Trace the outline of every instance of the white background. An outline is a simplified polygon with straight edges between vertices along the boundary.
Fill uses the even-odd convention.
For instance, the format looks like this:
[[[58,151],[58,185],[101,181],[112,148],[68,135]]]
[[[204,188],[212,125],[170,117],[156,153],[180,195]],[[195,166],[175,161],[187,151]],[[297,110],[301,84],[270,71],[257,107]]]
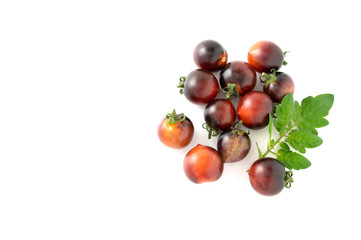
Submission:
[[[0,6],[0,239],[271,239],[360,239],[360,135],[360,57],[361,53],[359,27],[361,20],[357,1],[141,1],[1,1]],[[295,184],[274,197],[265,197],[254,192],[249,183],[246,171],[257,157],[256,140],[264,150],[267,141],[266,130],[252,131],[252,151],[243,162],[226,165],[222,176],[217,182],[198,185],[191,183],[183,173],[183,159],[187,151],[199,143],[215,147],[216,139],[208,140],[201,126],[203,122],[203,107],[193,105],[177,92],[178,76],[185,75],[197,67],[193,64],[192,53],[196,43],[206,39],[216,39],[228,50],[230,60],[246,60],[248,50],[253,43],[264,39],[274,41],[284,50],[292,51],[287,55],[288,66],[282,69],[294,78],[296,86],[295,99],[326,93],[335,93],[335,102],[328,118],[330,125],[318,131],[324,142],[319,148],[308,150],[306,155],[313,164],[309,169],[294,172]],[[195,137],[189,146],[182,150],[168,149],[160,143],[157,136],[157,125],[167,112],[174,108],[190,117],[196,128]]]

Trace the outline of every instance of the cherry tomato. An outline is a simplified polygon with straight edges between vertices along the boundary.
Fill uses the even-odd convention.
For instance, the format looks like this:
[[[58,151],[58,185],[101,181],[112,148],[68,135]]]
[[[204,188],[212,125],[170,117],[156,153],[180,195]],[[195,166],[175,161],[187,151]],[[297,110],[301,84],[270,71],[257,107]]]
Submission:
[[[276,72],[274,81],[267,81],[265,84],[264,88],[264,92],[268,94],[273,100],[274,102],[281,103],[284,96],[288,93],[294,94],[295,87],[294,83],[292,79],[288,74],[281,72]]]
[[[213,40],[207,40],[200,42],[195,48],[193,54],[193,58],[196,65],[203,69],[209,70],[212,71],[219,70],[225,66],[227,62],[227,53],[225,49],[217,42]]]
[[[204,111],[204,118],[207,124],[208,123],[212,128],[217,129],[219,129],[223,131],[230,129],[233,125],[236,119],[236,112],[233,105],[231,101],[224,99],[215,99],[208,103]]]
[[[285,186],[286,171],[283,165],[277,160],[273,158],[265,157],[267,158],[261,158],[254,162],[249,170],[249,176],[250,182],[254,190],[263,195],[268,196],[272,196],[277,194],[282,191]]]
[[[247,127],[251,129],[260,129],[264,127],[268,124],[269,119],[269,115],[273,112],[274,107],[272,99],[265,93],[257,91],[249,92],[242,97],[238,104],[237,111],[238,117],[243,123]]]
[[[193,124],[190,119],[183,114],[176,114],[175,110],[173,110],[172,113],[166,115],[166,116],[160,123],[158,127],[158,136],[162,143],[168,147],[178,149],[186,147],[191,141],[193,137],[194,133],[194,128]]]
[[[206,104],[215,98],[219,91],[219,85],[217,80],[215,76],[210,72],[206,70],[201,69],[197,69],[188,74],[187,78],[181,80],[179,87],[184,87],[181,93],[184,93],[185,97],[191,102],[195,104]]]
[[[190,150],[187,154],[184,159],[184,170],[186,175],[191,181],[195,183],[199,183],[212,182],[218,180],[221,176],[223,172],[223,163],[219,154],[216,150],[210,147],[198,144],[197,146]]]
[[[222,88],[226,88],[229,83],[233,83],[236,84],[239,95],[242,95],[248,92],[253,90],[256,84],[257,78],[255,70],[251,67],[248,63],[240,61],[234,61],[227,64],[224,69],[221,70],[220,77],[220,84]]]
[[[274,43],[270,41],[261,41],[256,43],[251,47],[251,48],[248,53],[248,62],[256,71],[261,72],[270,73],[272,69],[279,70],[283,64],[284,60],[284,54],[279,46]]]
[[[221,156],[223,162],[226,163],[235,162],[240,161],[246,157],[250,150],[251,145],[251,141],[249,135],[243,131],[239,129],[235,129],[227,131],[226,131],[221,134],[218,139],[217,144],[217,149]]]

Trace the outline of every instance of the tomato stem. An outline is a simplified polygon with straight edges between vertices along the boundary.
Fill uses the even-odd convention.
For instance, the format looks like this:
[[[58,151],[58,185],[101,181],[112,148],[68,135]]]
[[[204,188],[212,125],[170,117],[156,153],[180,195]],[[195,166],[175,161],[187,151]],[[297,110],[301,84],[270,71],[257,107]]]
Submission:
[[[168,123],[171,124],[175,124],[175,123],[184,121],[186,118],[186,117],[183,113],[179,114],[176,113],[175,109],[173,109],[171,113],[167,113],[166,116],[167,120],[168,118]]]
[[[297,124],[293,124],[292,126],[287,129],[284,133],[280,135],[278,139],[273,143],[275,144],[271,144],[269,148],[267,150],[262,156],[262,158],[266,156],[267,156],[267,154],[271,152],[274,147],[279,143],[281,139],[287,135],[287,133],[291,131],[296,125]]]
[[[186,77],[182,76],[179,78],[179,85],[178,83],[177,88],[181,88],[180,89],[179,93],[182,94],[184,93],[184,84],[186,80]]]

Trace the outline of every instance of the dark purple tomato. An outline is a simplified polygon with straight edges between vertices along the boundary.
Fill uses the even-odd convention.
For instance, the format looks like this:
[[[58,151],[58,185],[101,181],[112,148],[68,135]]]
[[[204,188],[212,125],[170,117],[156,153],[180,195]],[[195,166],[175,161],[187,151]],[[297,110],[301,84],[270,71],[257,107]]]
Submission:
[[[283,64],[284,60],[284,54],[279,46],[274,43],[270,41],[261,41],[256,43],[251,47],[251,48],[248,53],[248,63],[258,72],[263,73],[261,72],[270,73],[272,69],[279,70]]]
[[[188,74],[184,84],[184,88],[183,92],[186,98],[191,102],[195,104],[206,104],[215,98],[219,91],[219,85],[217,80],[215,76],[210,72],[206,70],[201,69],[197,69]]]
[[[249,92],[242,97],[238,104],[237,111],[238,117],[243,123],[243,125],[251,129],[260,129],[264,127],[268,124],[269,118],[269,114],[273,113],[274,105],[272,100],[266,93],[257,91]]]
[[[265,157],[267,158],[261,158],[254,162],[249,170],[249,176],[250,182],[254,190],[263,195],[268,196],[272,196],[277,194],[282,191],[285,186],[285,182],[286,172],[284,166],[277,160],[273,158]]]
[[[243,95],[248,92],[253,90],[256,84],[257,78],[255,70],[251,67],[248,63],[240,61],[234,61],[227,64],[224,69],[221,70],[220,77],[220,84],[222,88],[228,87],[228,83],[232,83],[236,84],[239,95]]]
[[[217,130],[219,129],[223,131],[230,129],[233,125],[236,119],[236,112],[233,105],[231,101],[224,99],[215,99],[208,103],[204,111],[204,118],[206,122],[207,123],[213,128]]]
[[[185,173],[189,180],[195,183],[199,183],[212,182],[218,180],[221,176],[223,172],[223,163],[219,154],[216,150],[210,147],[198,144],[198,145],[189,151],[185,156],[183,165]]]
[[[251,144],[250,138],[246,132],[240,131],[229,130],[222,133],[219,137],[217,143],[217,149],[224,163],[228,163],[240,161],[246,157],[250,150]]]
[[[274,102],[281,103],[284,96],[288,93],[294,94],[295,87],[294,83],[292,79],[288,74],[281,72],[277,72],[275,76],[276,77],[276,81],[272,82],[269,83],[264,86],[264,92],[268,94],[273,100]]]
[[[200,42],[195,48],[193,54],[193,58],[196,65],[202,69],[205,69],[211,71],[219,70],[221,69],[226,65],[227,61],[227,53],[225,49],[217,42],[213,40],[207,40]]]

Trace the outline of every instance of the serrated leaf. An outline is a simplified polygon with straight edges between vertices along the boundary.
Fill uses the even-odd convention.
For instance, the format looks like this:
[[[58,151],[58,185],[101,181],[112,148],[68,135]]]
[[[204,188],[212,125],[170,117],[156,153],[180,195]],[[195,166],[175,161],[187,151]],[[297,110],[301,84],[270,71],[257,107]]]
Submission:
[[[306,130],[310,131],[315,134],[318,135],[318,131],[311,125],[308,122],[304,121],[300,121],[297,126],[298,129],[302,130]]]
[[[290,148],[287,143],[283,142],[281,142],[280,145],[281,148],[286,151],[290,151]]]
[[[312,132],[313,131],[307,130],[292,130],[286,139],[287,142],[296,150],[302,153],[306,152],[305,148],[314,148],[319,146],[323,143],[322,139]]]
[[[315,128],[323,127],[327,125],[328,125],[328,121],[322,117],[327,116],[333,104],[334,100],[334,95],[330,94],[322,94],[315,97],[316,98],[311,97],[311,96],[304,99],[301,104],[301,119],[298,121],[302,121]]]
[[[292,169],[292,167],[288,165],[287,161],[285,161],[283,157],[286,153],[291,152],[286,150],[285,150],[281,148],[281,149],[278,150],[277,153],[278,154],[276,158],[277,160],[281,162],[281,163],[285,168]]]
[[[309,119],[308,123],[316,128],[320,128],[328,125],[329,124],[328,120],[327,120],[324,118],[318,118],[320,119],[310,120]]]
[[[273,118],[273,124],[277,131],[280,132],[281,127],[279,123],[278,122],[277,118]]]
[[[276,114],[278,121],[280,131],[278,131],[282,134],[289,125],[290,124],[293,117],[294,107],[294,102],[293,97],[291,93],[288,93],[283,99],[280,105],[276,107]]]
[[[297,102],[299,101],[295,101],[294,108],[293,120],[294,122],[298,122],[301,118],[301,107],[299,103]]]
[[[294,169],[296,170],[305,169],[311,166],[311,162],[308,159],[301,155],[295,152],[290,151],[286,151],[282,149],[281,148],[278,152],[277,159],[278,160],[287,168],[291,170]]]

